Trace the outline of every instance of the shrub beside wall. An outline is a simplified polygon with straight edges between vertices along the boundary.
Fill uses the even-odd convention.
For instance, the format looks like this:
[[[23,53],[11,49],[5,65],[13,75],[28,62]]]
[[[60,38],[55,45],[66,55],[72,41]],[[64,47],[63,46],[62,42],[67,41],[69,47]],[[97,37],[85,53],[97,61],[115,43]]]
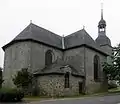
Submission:
[[[22,92],[15,89],[4,89],[6,88],[2,89],[4,88],[0,89],[0,102],[17,102],[21,101],[24,96],[24,92],[23,94]]]

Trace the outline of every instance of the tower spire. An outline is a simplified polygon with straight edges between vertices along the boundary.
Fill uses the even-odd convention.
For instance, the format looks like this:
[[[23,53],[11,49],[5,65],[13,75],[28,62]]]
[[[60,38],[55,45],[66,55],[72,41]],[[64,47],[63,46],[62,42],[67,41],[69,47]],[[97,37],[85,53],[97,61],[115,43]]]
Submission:
[[[103,3],[101,3],[101,20],[103,20]]]
[[[98,31],[99,35],[106,35],[106,22],[103,18],[103,3],[101,3],[101,19],[98,24]]]
[[[106,22],[103,18],[103,0],[101,0],[101,18],[98,24],[98,36],[95,41],[96,41],[96,43],[100,45],[102,48],[102,45],[104,50],[105,50],[109,52],[110,50],[109,49],[111,49],[103,46],[107,46],[107,45],[111,46],[111,41],[110,40],[106,35]],[[107,49],[108,49],[108,50],[107,50]]]

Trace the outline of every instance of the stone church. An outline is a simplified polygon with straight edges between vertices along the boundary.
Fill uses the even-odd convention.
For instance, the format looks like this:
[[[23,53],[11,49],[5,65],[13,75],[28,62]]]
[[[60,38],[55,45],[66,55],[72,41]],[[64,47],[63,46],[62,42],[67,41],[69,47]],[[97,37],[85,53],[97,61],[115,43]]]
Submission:
[[[16,74],[15,73],[23,68],[28,68],[29,71],[34,74],[35,78],[34,83],[35,81],[34,87],[39,89],[39,94],[43,94],[49,96],[53,95],[57,96],[74,95],[78,95],[82,93],[92,93],[97,92],[103,90],[107,90],[107,80],[103,72],[103,66],[102,68],[103,63],[110,60],[109,57],[110,56],[112,52],[112,48],[110,39],[106,36],[106,22],[103,18],[103,10],[101,10],[101,19],[98,24],[98,36],[96,40],[93,40],[91,36],[87,33],[85,29],[80,30],[71,34],[67,36],[60,36],[50,31],[40,27],[32,23],[31,23],[18,35],[10,42],[4,46],[2,47],[5,53],[4,58],[4,66],[3,77],[5,81],[4,82],[3,86],[11,87],[15,87],[12,81],[12,77]]]

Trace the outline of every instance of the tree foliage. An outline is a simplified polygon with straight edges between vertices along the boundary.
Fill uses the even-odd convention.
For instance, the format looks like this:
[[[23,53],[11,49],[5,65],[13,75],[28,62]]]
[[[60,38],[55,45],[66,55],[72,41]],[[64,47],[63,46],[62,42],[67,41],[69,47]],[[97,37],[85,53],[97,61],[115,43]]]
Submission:
[[[33,76],[30,72],[29,73],[27,68],[25,68],[21,69],[23,70],[18,71],[16,75],[14,76],[13,81],[15,85],[19,88],[25,88],[29,86],[29,84],[33,83],[32,82]]]
[[[2,86],[3,81],[4,82],[2,75],[2,68],[0,66],[0,89]]]
[[[118,46],[113,48],[113,53],[111,57],[112,63],[110,64],[106,62],[104,63],[103,68],[104,71],[107,76],[108,79],[111,80],[119,80],[120,82],[120,43]]]

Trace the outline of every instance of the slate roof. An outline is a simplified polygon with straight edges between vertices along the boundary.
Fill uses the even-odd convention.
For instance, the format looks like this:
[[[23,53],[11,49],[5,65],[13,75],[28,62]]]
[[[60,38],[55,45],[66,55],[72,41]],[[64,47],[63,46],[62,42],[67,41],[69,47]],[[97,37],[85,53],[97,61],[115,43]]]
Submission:
[[[53,73],[64,74],[66,73],[66,70],[64,70],[64,67],[67,66],[71,69],[71,73],[72,75],[76,75],[82,77],[86,76],[85,75],[85,73],[81,70],[79,70],[79,71],[75,69],[72,65],[70,65],[64,61],[62,60],[57,60],[57,62],[55,62],[49,66],[46,67],[41,70],[38,71],[33,74],[36,75],[41,75],[39,74],[43,75],[42,74],[44,75],[49,73]]]
[[[14,43],[20,41],[32,40],[37,42],[44,43],[44,44],[52,46],[58,48],[62,50],[66,49],[73,48],[77,46],[80,46],[85,45],[94,49],[102,53],[107,55],[107,53],[105,52],[98,46],[97,45],[95,42],[87,32],[83,29],[67,36],[65,37],[64,38],[64,46],[65,48],[63,49],[63,45],[62,41],[63,37],[60,36],[52,32],[50,32],[50,31],[40,27],[32,23],[30,23],[21,33],[14,38],[11,42],[4,46],[3,45],[3,50],[4,50],[9,46]]]
[[[81,29],[83,30],[80,30],[65,37],[65,48],[68,49],[74,47],[85,45],[98,51],[103,53],[107,54],[109,53],[104,52],[98,44],[96,44],[96,43],[92,38],[85,30],[86,29]]]
[[[32,40],[43,43],[49,45],[56,47],[61,49],[62,48],[61,41],[62,37],[45,29],[38,26],[32,23],[31,23],[19,34],[9,43],[3,47],[3,49],[10,45],[12,43],[17,42],[15,41],[28,40]]]
[[[102,28],[106,27],[106,21],[103,19],[101,19],[98,24],[99,29],[100,28]]]
[[[94,41],[88,33],[83,29],[81,30],[76,32],[65,37],[65,48],[73,48],[71,47],[79,46],[83,44],[89,45],[94,47],[95,46],[95,42]]]
[[[102,45],[107,45],[111,46],[111,42],[109,38],[105,35],[100,35],[95,39],[97,40],[95,40],[97,44]]]

